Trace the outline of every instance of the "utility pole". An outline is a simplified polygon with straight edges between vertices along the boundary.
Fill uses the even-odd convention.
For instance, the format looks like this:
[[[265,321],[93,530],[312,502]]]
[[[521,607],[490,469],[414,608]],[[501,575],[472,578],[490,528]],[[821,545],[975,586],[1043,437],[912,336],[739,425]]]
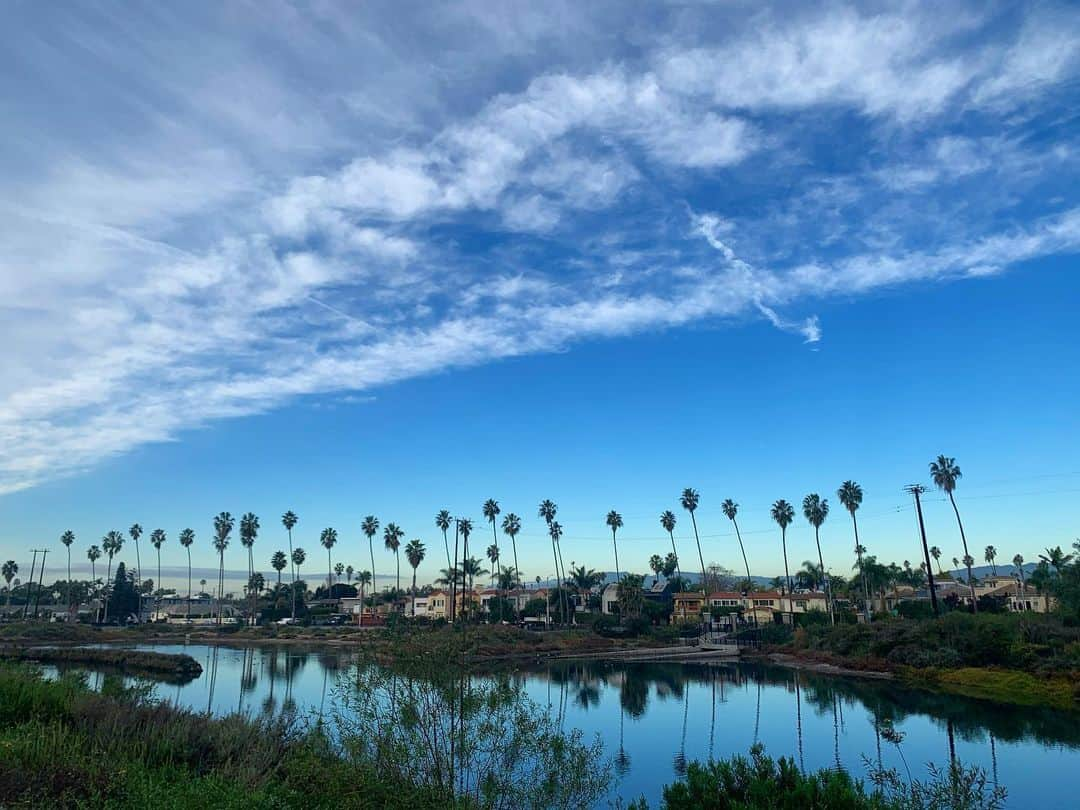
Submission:
[[[30,589],[33,584],[36,568],[36,560],[38,551],[36,549],[32,549],[33,553],[33,558],[31,572],[26,584],[24,599],[24,605],[21,618],[26,619],[28,615],[30,596]]]
[[[42,564],[40,568],[38,587],[35,596],[34,619],[38,619],[38,613],[41,591],[43,587],[43,578],[44,574],[46,557],[48,550],[39,550],[42,554]]]
[[[922,484],[910,484],[903,489],[913,495],[917,512],[918,521],[927,573],[930,597],[935,616],[940,615],[933,576],[931,559],[929,553],[920,499],[921,494],[927,490]]]

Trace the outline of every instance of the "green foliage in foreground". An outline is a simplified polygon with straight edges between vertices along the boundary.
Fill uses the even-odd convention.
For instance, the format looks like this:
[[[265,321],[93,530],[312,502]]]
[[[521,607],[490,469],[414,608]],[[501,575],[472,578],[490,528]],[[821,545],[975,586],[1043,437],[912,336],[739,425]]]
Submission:
[[[977,768],[967,769],[957,763],[945,771],[932,769],[928,781],[905,780],[894,770],[871,771],[872,790],[845,772],[825,769],[809,773],[802,773],[792,759],[782,757],[776,761],[766,755],[762,745],[754,745],[748,758],[737,755],[728,760],[690,763],[685,780],[668,785],[663,790],[662,810],[921,810],[942,810],[949,808],[968,810],[997,810],[1003,806],[1006,795],[1003,789],[989,787],[983,771]],[[630,805],[629,810],[648,810],[647,801],[641,799]]]
[[[473,808],[499,806],[476,798],[456,799],[442,786],[410,776],[395,756],[394,729],[388,728],[361,744],[341,728],[342,744],[334,743],[320,727],[305,729],[289,718],[259,721],[240,716],[214,718],[149,701],[142,692],[122,689],[117,678],[108,680],[101,694],[88,689],[81,677],[69,675],[50,682],[29,666],[0,663],[0,807],[214,808],[410,808]],[[563,747],[569,757],[582,755],[573,741],[547,736],[548,741]],[[571,789],[563,794],[572,807],[582,795]],[[591,788],[607,789],[602,779]]]

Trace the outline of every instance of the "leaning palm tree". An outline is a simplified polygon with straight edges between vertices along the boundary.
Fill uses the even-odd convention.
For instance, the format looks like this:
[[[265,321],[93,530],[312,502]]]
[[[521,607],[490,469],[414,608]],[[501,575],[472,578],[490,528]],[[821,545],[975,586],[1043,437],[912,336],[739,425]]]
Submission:
[[[751,590],[753,586],[744,545],[741,539],[741,533],[737,523],[738,504],[729,498],[724,500],[721,506],[723,512],[733,524],[744,561],[744,565],[747,578],[747,588]]]
[[[281,586],[281,573],[288,564],[288,559],[284,551],[279,550],[274,552],[271,558],[271,566],[277,573],[277,581],[276,585],[279,590]]]
[[[66,547],[67,555],[67,599],[70,612],[72,606],[71,589],[72,585],[71,570],[71,553],[70,548],[75,539],[75,535],[71,530],[67,530],[60,536],[60,542]]]
[[[96,577],[96,562],[102,555],[101,548],[95,544],[90,546],[87,551],[87,559],[91,562],[92,570],[92,580],[95,586],[97,582]]]
[[[141,618],[142,598],[142,590],[141,586],[142,578],[141,562],[139,540],[143,532],[142,527],[137,522],[129,528],[129,535],[135,543],[136,554],[137,558],[137,568],[135,578],[136,587],[138,598],[138,604],[139,614]]]
[[[412,594],[413,598],[412,607],[412,614],[415,618],[415,600],[417,592],[416,582],[418,566],[421,564],[426,554],[426,549],[424,544],[418,539],[414,539],[407,544],[405,548],[406,559],[413,570],[412,579]]]
[[[934,560],[938,568],[938,572],[939,576],[943,573],[940,564],[940,558],[942,554],[941,549],[935,545],[930,547],[929,552],[931,556]]]
[[[678,558],[673,533],[675,527],[677,522],[675,514],[669,510],[665,510],[660,517],[660,522],[665,531],[667,531],[672,545],[672,556],[676,562],[675,571],[681,581],[681,572],[678,566]]]
[[[297,576],[295,567],[292,562],[293,543],[292,536],[292,531],[298,522],[298,516],[289,509],[281,518],[282,524],[286,528],[288,536],[289,552],[289,561],[293,586],[293,596],[295,597],[295,585]],[[295,618],[295,598],[293,600],[293,610],[292,617]]]
[[[936,461],[930,463],[930,472],[935,485],[947,494],[954,511],[958,524],[964,549],[965,565],[969,559],[974,563],[969,553],[964,530],[953,493],[962,474],[954,458],[939,455]],[[978,613],[977,601],[975,595],[971,565],[967,565],[973,612]]]
[[[448,563],[448,567],[452,567],[447,534],[449,528],[453,520],[448,510],[442,509],[437,514],[435,520],[436,526],[442,531],[444,539],[444,545]]]
[[[606,524],[611,530],[613,541],[615,564],[616,582],[620,581],[620,575],[617,546],[616,534],[617,530],[623,527],[623,520],[620,514],[615,510],[610,510],[606,517]]]
[[[804,517],[815,529],[815,538],[819,559],[820,578],[825,584],[830,620],[831,624],[835,624],[835,616],[830,583],[824,567],[820,543],[820,529],[828,515],[829,507],[827,499],[822,499],[817,493],[811,493],[805,497],[802,504]]]
[[[0,568],[0,575],[2,575],[5,581],[7,589],[6,600],[6,609],[10,610],[11,599],[12,595],[12,581],[19,571],[17,563],[13,560],[9,560],[4,562]]]
[[[850,479],[842,483],[837,492],[838,498],[843,506],[848,510],[852,519],[855,538],[855,549],[860,579],[863,585],[864,607],[865,620],[870,623],[871,619],[868,584],[864,575],[862,556],[864,548],[859,541],[856,512],[861,505],[863,498],[863,491],[860,485]]]
[[[218,600],[217,625],[221,625],[221,617],[224,580],[224,554],[229,544],[229,540],[235,521],[230,512],[221,512],[213,519],[214,529],[213,545],[219,556]]]
[[[379,521],[374,515],[369,515],[364,518],[361,527],[362,531],[366,536],[369,542],[369,552],[371,563],[372,585],[372,592],[374,596],[375,584],[375,574],[376,570],[373,549],[373,539],[378,532],[380,525]]]
[[[161,562],[160,555],[161,547],[167,539],[165,530],[158,528],[152,531],[150,537],[151,542],[155,549],[157,560],[157,591],[159,595],[158,604],[160,607],[160,595],[162,591]]]
[[[190,620],[191,599],[192,591],[192,576],[191,553],[191,547],[195,539],[195,535],[193,530],[189,528],[184,528],[179,534],[178,538],[181,545],[187,551],[188,573],[188,581],[187,610],[186,619]]]
[[[997,574],[996,565],[996,549],[993,545],[989,545],[985,548],[984,555],[985,561],[991,565],[993,574],[996,578]]]
[[[696,521],[695,511],[698,507],[700,498],[699,493],[690,487],[683,490],[680,500],[682,507],[690,513],[702,572],[702,579],[701,586],[704,593],[708,592],[707,584],[706,567],[704,563]]]
[[[498,502],[494,499],[489,499],[483,503],[482,511],[484,516],[491,525],[492,529],[495,551],[495,558],[492,562],[493,567],[492,576],[493,580],[497,579],[499,571],[496,568],[499,559],[497,529],[497,518],[501,512]]]
[[[241,543],[248,551],[249,572],[249,579],[255,572],[254,567],[253,546],[258,534],[259,525],[259,521],[257,517],[254,513],[248,512],[241,517],[239,530]]]
[[[546,499],[540,503],[538,510],[538,516],[544,519],[548,526],[550,535],[550,528],[554,521],[557,513],[557,506],[551,499]],[[557,582],[565,579],[565,572],[561,564],[561,547],[556,543],[554,543],[556,556],[555,562]],[[560,528],[560,538],[561,536],[561,526]]]
[[[106,582],[107,591],[105,599],[104,612],[104,616],[103,620],[107,622],[109,603],[111,601],[112,589],[111,567],[114,555],[120,551],[124,542],[124,536],[118,531],[113,530],[107,533],[102,540],[102,547],[105,553],[108,557],[108,564]]]
[[[512,543],[512,547],[514,559],[514,571],[520,573],[516,551],[516,537],[521,529],[521,522],[519,517],[513,513],[508,513],[504,518],[502,524],[503,533],[510,537]]]
[[[332,548],[336,544],[338,537],[336,529],[330,528],[324,528],[321,533],[320,538],[320,544],[327,550],[328,556],[328,590],[327,597],[332,599],[333,570],[332,559]]]
[[[1022,555],[1018,554],[1013,557],[1012,562],[1017,571],[1020,582],[1020,590],[1021,596],[1024,596],[1025,590],[1025,583],[1023,566],[1024,564],[1024,559]]]
[[[791,504],[782,498],[772,504],[771,515],[774,521],[780,526],[782,533],[782,544],[789,608],[791,608],[791,599],[792,587],[786,550],[786,528],[794,521],[794,510]]]
[[[395,591],[400,592],[400,550],[401,540],[405,534],[403,530],[392,522],[387,524],[384,530],[384,545],[387,550],[391,551],[395,554],[397,570]]]

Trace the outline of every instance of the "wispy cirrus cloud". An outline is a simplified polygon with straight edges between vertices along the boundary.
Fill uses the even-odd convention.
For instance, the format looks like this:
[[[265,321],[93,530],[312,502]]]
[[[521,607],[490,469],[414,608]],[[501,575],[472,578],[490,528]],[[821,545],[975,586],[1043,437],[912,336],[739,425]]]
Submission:
[[[363,393],[412,376],[710,319],[760,318],[811,343],[823,342],[823,326],[809,310],[824,297],[997,272],[1026,259],[1078,249],[1080,217],[1067,191],[1077,174],[1068,113],[1075,102],[1076,44],[1061,33],[1077,16],[1070,8],[988,11],[972,5],[943,23],[931,8],[876,15],[851,7],[772,9],[753,14],[708,8],[627,10],[621,5],[536,10],[503,18],[483,4],[416,16],[408,32],[376,8],[299,4],[272,8],[241,26],[226,10],[184,9],[170,25],[117,7],[86,16],[23,7],[3,38],[1,110],[13,125],[0,134],[4,253],[0,258],[0,334],[10,358],[0,385],[0,492],[14,491],[215,420],[266,411],[302,395]],[[618,19],[633,45],[607,35]]]

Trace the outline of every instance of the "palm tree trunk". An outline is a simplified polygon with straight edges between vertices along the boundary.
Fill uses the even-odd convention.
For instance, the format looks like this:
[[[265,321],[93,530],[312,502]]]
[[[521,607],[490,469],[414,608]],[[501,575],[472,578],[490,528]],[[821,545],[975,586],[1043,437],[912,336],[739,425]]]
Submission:
[[[514,562],[515,578],[518,582],[520,588],[520,579],[521,573],[518,564],[518,559],[516,551],[516,539],[515,535],[511,534]]]
[[[825,572],[820,544],[819,531],[819,527],[815,526],[815,540],[819,557],[819,566],[821,575],[824,579],[830,619],[830,624],[835,625],[834,607],[831,592],[831,585]]]
[[[137,598],[138,598],[137,605],[138,614],[141,621],[142,594],[141,589],[141,566],[140,547],[138,539],[135,540],[137,559],[137,565],[138,571],[135,579]]]
[[[400,593],[400,552],[395,550],[396,564],[396,590]]]
[[[682,579],[681,574],[681,570],[680,566],[678,562],[678,556],[674,539],[673,532],[669,532],[669,536],[671,541],[673,553],[674,558],[676,562],[676,573],[680,580]]]
[[[369,551],[371,562],[372,583],[373,603],[373,612],[374,610],[374,596],[376,592],[376,576],[375,563],[373,549],[372,537],[369,536]]]
[[[564,619],[568,625],[573,623],[573,617],[569,611],[569,601],[565,589],[560,588],[560,594],[563,604],[563,611]],[[558,562],[561,572],[561,579],[563,583],[567,582],[565,570],[565,565],[561,553],[561,541],[556,541],[556,545],[558,558]]]
[[[289,559],[292,577],[291,596],[291,618],[295,620],[295,601],[297,578],[297,568],[293,560],[293,547],[291,529],[288,529],[289,555]]]
[[[620,581],[620,576],[616,535],[616,531],[613,527],[612,531],[615,563],[616,582]]]
[[[455,519],[455,544],[453,556],[453,563],[448,572],[450,578],[451,592],[451,599],[449,615],[451,624],[455,621],[457,612],[457,584],[458,574],[456,570],[457,566],[458,553],[459,531],[457,522]]]
[[[448,569],[452,569],[453,567],[451,560],[446,530],[444,528],[443,532],[444,538],[444,544],[448,565]],[[456,550],[455,553],[456,556]]]
[[[187,547],[188,567],[188,587],[186,620],[190,621],[191,597],[192,586],[191,573],[191,557],[190,546]]]
[[[863,587],[864,597],[864,612],[866,621],[868,624],[872,621],[872,617],[870,609],[870,603],[869,590],[864,571],[863,566],[861,546],[859,539],[856,516],[854,511],[851,511],[855,538],[855,546],[857,557],[857,562]]]
[[[791,580],[788,567],[788,560],[786,552],[786,528],[782,526],[782,544],[785,570],[785,574],[787,585],[787,594],[789,606],[789,611],[792,627],[794,623],[793,619],[794,613],[793,609],[792,590]]]
[[[70,546],[67,546],[67,577],[68,583],[67,592],[69,613],[71,612],[72,604],[71,562],[71,557]]]
[[[327,598],[331,598],[333,581],[332,558],[331,550],[328,546],[327,550],[328,552],[328,587]]]
[[[696,519],[694,511],[690,511],[694,533],[702,571],[702,590],[704,594],[707,594],[707,583],[706,568],[704,562],[696,523]]]
[[[948,493],[951,504],[954,510],[961,536],[965,554],[965,563],[968,573],[968,582],[972,601],[973,613],[978,613],[977,602],[974,589],[972,571],[972,567],[967,561],[971,559],[966,541],[965,533],[955,500],[951,489]]]
[[[416,614],[415,611],[416,608],[415,601],[417,593],[416,582],[416,569],[415,566],[413,570],[412,587],[412,615],[415,619]]]
[[[554,562],[555,566],[556,586],[561,592],[561,585],[559,573],[559,561],[555,538],[552,536],[552,543]],[[550,596],[547,601],[550,605]],[[565,619],[565,613],[563,617]]]
[[[103,622],[108,622],[108,610],[111,593],[111,570],[112,556],[110,553],[107,571],[106,593],[103,618]]]

